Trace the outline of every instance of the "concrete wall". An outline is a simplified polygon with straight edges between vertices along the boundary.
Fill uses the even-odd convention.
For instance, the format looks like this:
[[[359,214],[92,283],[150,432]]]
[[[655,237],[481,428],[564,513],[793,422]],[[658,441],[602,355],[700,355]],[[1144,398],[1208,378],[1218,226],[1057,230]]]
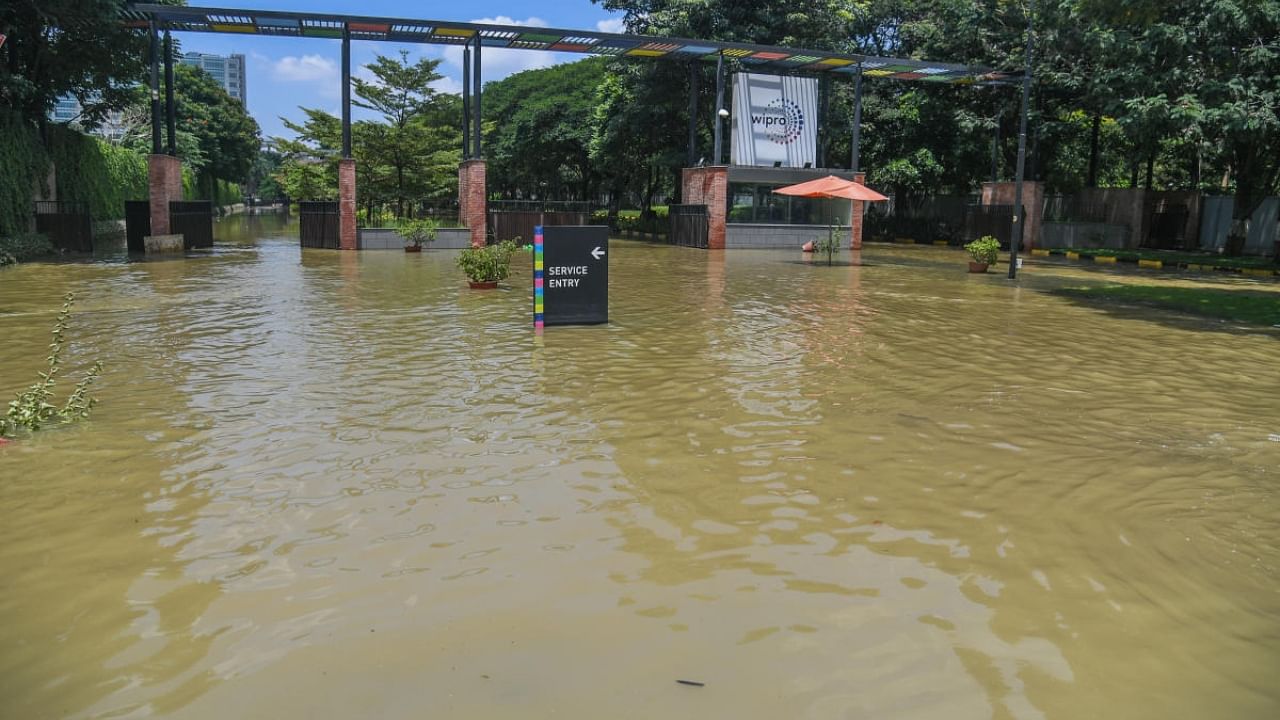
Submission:
[[[374,228],[367,228],[359,230],[360,244],[360,250],[401,250],[406,243],[400,235],[393,229]],[[471,246],[471,231],[467,228],[440,228],[437,232],[437,237],[435,241],[428,243],[424,243],[424,250],[443,249],[461,249]]]
[[[1243,251],[1247,255],[1270,256],[1275,252],[1275,243],[1280,220],[1280,198],[1274,197],[1269,197],[1264,199],[1251,216],[1248,233]]]
[[[1117,249],[1125,249],[1130,233],[1129,228],[1123,225],[1082,222],[1044,222],[1041,228],[1040,246],[1044,248],[1096,249],[1100,248]]]
[[[789,225],[730,223],[726,225],[725,248],[786,249],[799,250],[804,243],[826,238],[830,227],[823,225]],[[839,229],[849,238],[850,226],[840,226]]]

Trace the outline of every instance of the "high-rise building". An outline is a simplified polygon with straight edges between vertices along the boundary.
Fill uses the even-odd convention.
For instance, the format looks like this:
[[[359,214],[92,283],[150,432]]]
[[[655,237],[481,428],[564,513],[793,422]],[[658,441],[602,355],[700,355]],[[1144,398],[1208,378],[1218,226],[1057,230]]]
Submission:
[[[221,84],[231,97],[238,99],[247,106],[246,77],[245,57],[242,53],[225,56],[194,52],[186,52],[178,60],[183,64],[199,67]]]
[[[72,125],[79,127],[83,106],[77,98],[71,95],[65,95],[58,98],[49,116],[51,122]],[[112,142],[121,140],[128,129],[124,113],[118,110],[111,110],[96,128],[91,132]]]
[[[194,52],[188,52],[177,58],[180,63],[200,67],[225,89],[231,97],[238,99],[247,106],[245,56],[241,54],[226,56]],[[51,121],[64,124],[77,124],[83,109],[81,104],[73,95],[59,97],[49,116]],[[119,140],[127,130],[123,115],[118,111],[112,111],[100,126],[95,129],[94,133],[111,140]]]

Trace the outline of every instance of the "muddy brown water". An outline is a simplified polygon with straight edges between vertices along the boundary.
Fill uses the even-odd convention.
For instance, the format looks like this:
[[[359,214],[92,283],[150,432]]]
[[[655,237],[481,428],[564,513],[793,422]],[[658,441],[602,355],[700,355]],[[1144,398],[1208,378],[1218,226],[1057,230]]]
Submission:
[[[1021,282],[966,274],[961,254],[943,249],[868,247],[861,267],[807,268],[786,252],[713,253],[619,241],[612,244],[612,325],[531,333],[528,269],[519,266],[505,291],[467,291],[449,253],[299,251],[294,233],[271,218],[226,220],[214,252],[168,261],[35,264],[0,271],[0,391],[7,397],[35,377],[61,293],[78,292],[71,373],[98,357],[107,365],[92,421],[0,447],[0,718],[551,718],[1273,718],[1280,715],[1280,343],[1275,335],[1149,312],[1109,314],[1041,291],[1088,275],[1077,269],[1029,266]]]

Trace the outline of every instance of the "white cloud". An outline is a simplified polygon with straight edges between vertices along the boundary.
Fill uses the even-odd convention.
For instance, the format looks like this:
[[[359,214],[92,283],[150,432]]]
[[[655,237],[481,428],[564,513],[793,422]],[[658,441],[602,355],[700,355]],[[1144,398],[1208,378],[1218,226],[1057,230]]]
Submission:
[[[460,81],[452,77],[446,76],[430,85],[436,92],[446,94],[461,94],[462,90],[462,85]]]
[[[597,30],[601,32],[618,34],[626,32],[623,18],[609,18],[611,19],[601,20],[596,23]]]
[[[547,67],[565,61],[555,53],[535,50],[519,50],[487,47],[482,50],[482,77],[485,82],[502,79],[512,74],[526,70]],[[469,21],[474,23],[524,26],[531,27],[547,27],[547,22],[535,15],[521,21],[505,16],[499,16],[495,18],[482,18]],[[461,70],[463,63],[463,48],[455,46],[449,46],[444,49],[443,56],[447,63]]]
[[[335,62],[320,55],[310,54],[301,56],[286,56],[275,62],[272,67],[272,78],[278,81],[289,82],[316,82],[324,80],[333,80],[336,84],[340,79],[340,74]]]

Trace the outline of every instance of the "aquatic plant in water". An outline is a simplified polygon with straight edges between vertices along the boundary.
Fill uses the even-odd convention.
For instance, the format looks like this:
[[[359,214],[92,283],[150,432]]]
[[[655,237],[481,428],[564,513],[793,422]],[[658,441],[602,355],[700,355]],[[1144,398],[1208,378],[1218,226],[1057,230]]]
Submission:
[[[55,379],[61,368],[62,356],[75,298],[74,293],[67,293],[52,333],[47,370],[39,373],[40,379],[10,402],[6,413],[0,416],[0,437],[15,435],[21,429],[35,431],[45,426],[73,422],[87,417],[97,401],[88,394],[88,389],[101,373],[103,368],[101,361],[96,361],[85,376],[76,386],[61,408],[51,403]]]
[[[815,254],[825,254],[828,266],[832,265],[834,256],[838,251],[843,240],[843,231],[832,225],[829,229],[829,233],[826,239],[820,239],[815,242]]]

